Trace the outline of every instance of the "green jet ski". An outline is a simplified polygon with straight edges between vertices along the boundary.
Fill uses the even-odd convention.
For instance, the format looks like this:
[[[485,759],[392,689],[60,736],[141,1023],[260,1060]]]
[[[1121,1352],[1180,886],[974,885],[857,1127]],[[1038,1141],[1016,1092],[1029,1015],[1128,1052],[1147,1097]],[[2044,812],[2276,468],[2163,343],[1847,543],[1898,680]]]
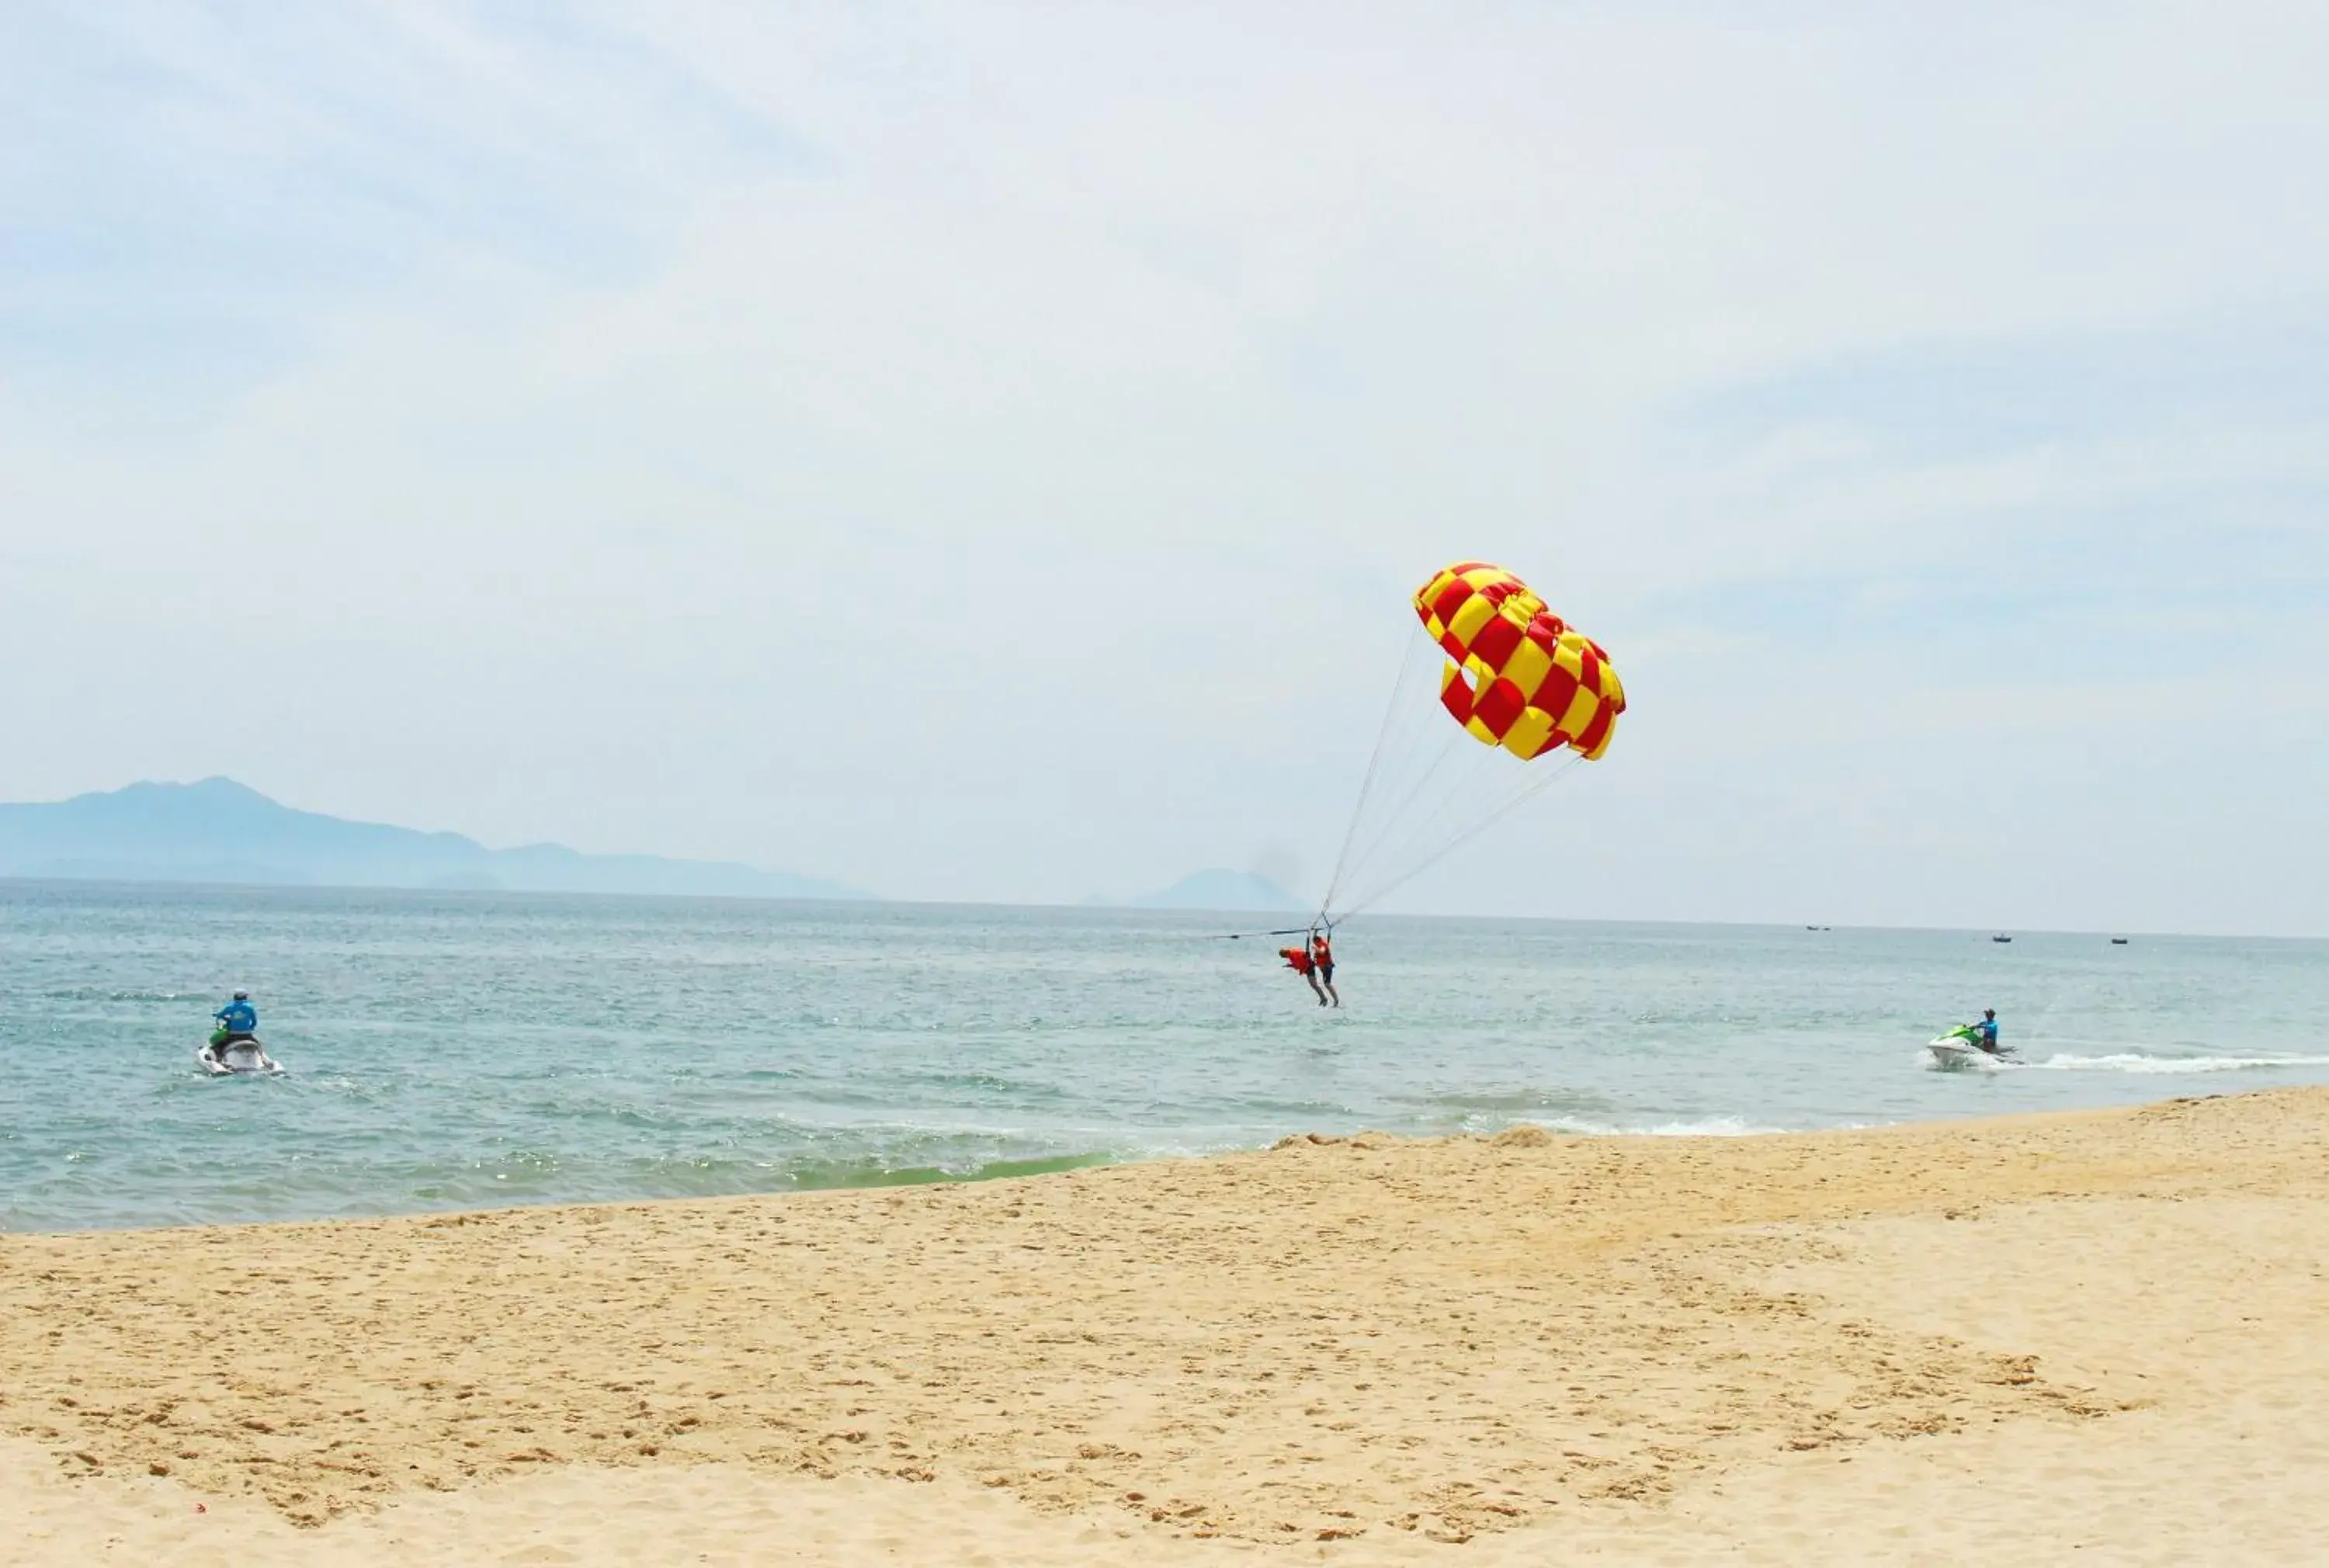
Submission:
[[[1993,1053],[1981,1044],[1981,1031],[1976,1024],[1964,1024],[1929,1041],[1927,1047],[1937,1066],[1946,1069],[1963,1069],[1994,1064],[2007,1058],[2010,1053],[2004,1047]]]

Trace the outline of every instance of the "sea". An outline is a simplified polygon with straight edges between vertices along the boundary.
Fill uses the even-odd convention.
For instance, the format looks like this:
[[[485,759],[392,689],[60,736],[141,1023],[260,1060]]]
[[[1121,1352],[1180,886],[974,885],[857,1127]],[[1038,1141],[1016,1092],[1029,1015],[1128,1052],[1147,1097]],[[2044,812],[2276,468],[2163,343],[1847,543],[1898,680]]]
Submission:
[[[940,1181],[1261,1147],[1294,1132],[1482,1133],[1524,1122],[1574,1135],[1738,1135],[2125,1104],[2181,1095],[2329,1081],[2329,942],[2085,934],[1978,932],[1361,917],[1337,934],[1341,1009],[1319,1008],[1256,916],[1087,909],[0,882],[0,1230],[46,1231],[293,1219]],[[279,1077],[211,1078],[194,1061],[212,1012],[236,986],[253,991]],[[2019,1060],[1989,1071],[1936,1071],[1924,1041],[1992,1006]]]

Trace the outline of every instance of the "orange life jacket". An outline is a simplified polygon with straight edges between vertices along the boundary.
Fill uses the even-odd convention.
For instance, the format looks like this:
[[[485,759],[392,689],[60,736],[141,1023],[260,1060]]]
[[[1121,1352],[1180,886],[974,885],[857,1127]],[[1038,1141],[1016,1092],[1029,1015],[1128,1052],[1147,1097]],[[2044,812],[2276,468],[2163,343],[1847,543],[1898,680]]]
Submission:
[[[1307,952],[1299,948],[1279,949],[1280,956],[1286,960],[1287,966],[1297,973],[1307,974],[1313,967],[1313,962]]]

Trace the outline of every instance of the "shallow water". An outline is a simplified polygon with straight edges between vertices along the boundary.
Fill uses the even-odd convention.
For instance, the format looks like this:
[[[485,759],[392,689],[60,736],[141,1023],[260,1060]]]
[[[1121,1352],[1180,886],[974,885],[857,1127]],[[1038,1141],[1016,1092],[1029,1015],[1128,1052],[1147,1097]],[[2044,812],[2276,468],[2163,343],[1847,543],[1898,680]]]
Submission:
[[[1208,940],[1240,923],[1183,914],[323,890],[117,887],[0,882],[0,1038],[17,1065],[0,1083],[0,1228],[44,1229],[326,1216],[872,1184],[1257,1146],[1293,1131],[1481,1131],[1523,1121],[1572,1131],[1748,1132],[2098,1105],[2329,1078],[2329,943],[2038,934],[1994,944],[1983,934],[1365,918],[1337,939],[1344,1011],[1319,1009],[1263,939]],[[280,1079],[209,1079],[193,1062],[210,1013],[236,984],[253,990]],[[1921,1042],[1992,1005],[2022,1063],[1975,1074],[1931,1071]]]

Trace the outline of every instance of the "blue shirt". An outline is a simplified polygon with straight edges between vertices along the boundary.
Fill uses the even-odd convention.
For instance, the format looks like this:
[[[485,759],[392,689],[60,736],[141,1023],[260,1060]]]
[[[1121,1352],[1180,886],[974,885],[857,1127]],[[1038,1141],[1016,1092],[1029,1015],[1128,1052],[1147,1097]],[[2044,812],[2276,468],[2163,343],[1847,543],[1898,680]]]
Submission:
[[[1994,1019],[1985,1019],[1974,1026],[1983,1043],[1987,1048],[1995,1049],[1998,1038],[1998,1027]]]
[[[213,1016],[230,1033],[250,1033],[255,1031],[258,1020],[258,1016],[254,1006],[247,1000],[232,1000]]]

